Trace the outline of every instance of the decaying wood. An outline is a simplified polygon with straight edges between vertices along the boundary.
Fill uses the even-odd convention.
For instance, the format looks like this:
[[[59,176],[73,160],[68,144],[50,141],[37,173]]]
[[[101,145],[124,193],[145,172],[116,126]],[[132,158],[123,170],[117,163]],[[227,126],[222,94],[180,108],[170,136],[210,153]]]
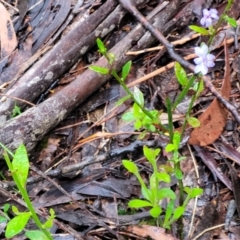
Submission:
[[[47,90],[50,85],[72,66],[76,63],[79,58],[87,52],[95,43],[96,38],[98,37],[102,38],[116,27],[119,23],[119,22],[126,12],[120,5],[117,6],[117,0],[109,0],[99,8],[99,10],[89,16],[84,15],[80,21],[76,24],[74,26],[53,48],[34,65],[17,81],[15,81],[9,90],[5,94],[20,98],[32,102],[43,92]],[[9,98],[0,104],[0,125],[4,123],[10,115],[15,102],[13,99]],[[23,108],[24,104],[20,102],[15,103],[20,107]],[[144,1],[142,0],[138,0],[138,3]]]
[[[39,105],[31,108],[27,110],[19,116],[6,122],[0,129],[0,141],[8,147],[13,150],[17,148],[19,144],[24,143],[29,151],[33,150],[37,142],[43,138],[46,133],[64,119],[74,108],[80,104],[90,95],[95,91],[111,77],[107,75],[103,76],[88,69],[75,80],[58,93]],[[155,39],[139,24],[123,39],[110,50],[115,56],[115,67],[118,71],[129,60],[134,58],[134,56],[126,56],[125,53],[130,50],[132,51],[149,46],[149,39],[151,43]],[[165,9],[156,15],[154,17],[152,21],[154,25],[158,26],[165,35],[169,31],[164,26],[177,10],[179,4],[179,0],[172,0]],[[105,58],[100,58],[95,64],[99,66],[108,67]]]

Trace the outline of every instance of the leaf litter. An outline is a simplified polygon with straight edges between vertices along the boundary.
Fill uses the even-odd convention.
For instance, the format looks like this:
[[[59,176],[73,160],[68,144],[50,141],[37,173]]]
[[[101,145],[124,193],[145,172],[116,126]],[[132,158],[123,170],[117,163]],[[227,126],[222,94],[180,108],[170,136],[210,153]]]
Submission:
[[[106,105],[114,106],[115,95],[118,95],[119,89],[115,89],[113,93],[107,91],[112,85],[104,87],[104,101],[100,91],[94,96],[102,101],[95,100],[86,104],[84,110],[78,109],[66,120],[62,122],[60,127],[67,127],[71,129],[71,124],[76,123],[75,134],[82,137],[68,141],[70,133],[66,130],[52,131],[48,137],[46,148],[40,150],[35,156],[33,163],[45,170],[48,159],[60,160],[63,155],[65,160],[53,166],[47,166],[54,170],[63,169],[67,166],[77,164],[89,157],[95,160],[83,169],[74,171],[67,175],[58,176],[55,181],[73,197],[80,201],[78,205],[68,204],[71,200],[55,187],[51,186],[45,179],[41,184],[37,182],[28,187],[35,199],[33,201],[36,207],[54,207],[57,217],[73,225],[75,229],[84,228],[89,235],[104,238],[104,234],[117,237],[118,226],[122,227],[119,233],[133,239],[132,233],[136,239],[151,237],[153,239],[177,239],[160,228],[147,225],[137,226],[142,219],[148,219],[149,213],[145,212],[129,214],[129,209],[126,208],[126,200],[134,196],[140,197],[140,189],[135,180],[130,178],[120,167],[122,157],[128,156],[137,161],[142,170],[141,173],[147,182],[149,174],[149,167],[142,157],[141,147],[130,133],[120,142],[115,141],[114,133],[108,133],[105,128],[109,123],[94,126],[91,130],[91,123],[83,119],[82,112],[89,112]],[[26,41],[21,40],[29,56],[31,49],[38,50],[52,35],[55,30],[64,20],[59,16],[60,12],[54,1],[49,0],[40,4],[31,11],[33,31],[33,35],[27,31]],[[194,145],[205,146],[212,144],[221,136],[227,123],[228,113],[216,99],[211,104],[199,118],[201,125],[199,129],[194,129],[190,137],[189,143]],[[226,172],[218,170],[218,162],[214,159],[215,155],[205,149],[197,146],[196,154],[198,158],[203,159],[211,171],[231,190],[231,182]],[[231,89],[230,80],[230,70],[228,48],[225,43],[225,73],[221,91],[222,96],[229,99]],[[158,98],[163,100],[169,92],[173,97],[178,90],[178,86],[167,81],[164,85],[164,90],[159,91]],[[239,154],[231,145],[223,147],[223,143],[219,143],[220,149],[238,162]],[[113,151],[112,147],[126,150],[98,162],[98,157],[106,152],[110,155]],[[206,204],[206,210],[210,205],[211,211],[204,211],[207,219],[214,218],[216,211],[214,204]],[[149,86],[143,85],[146,89],[146,96],[150,95],[149,99],[153,99],[153,92],[156,88],[153,83]],[[196,13],[204,1],[194,1]],[[103,149],[100,138],[111,139]],[[9,47],[9,55],[13,52],[17,45],[16,42]],[[112,115],[113,125],[119,125],[118,118]],[[175,122],[179,122],[182,118],[182,114],[176,114]],[[123,211],[126,215],[119,215],[120,206],[123,206]],[[28,58],[27,53],[24,59],[19,57],[18,64]],[[69,5],[65,6],[64,15],[69,11]],[[25,22],[23,14],[20,18],[21,22],[19,26]],[[152,55],[147,55],[145,62],[151,60]],[[166,124],[167,122],[164,112],[162,117]],[[48,22],[40,22],[45,16]],[[207,184],[213,180],[208,176]],[[26,14],[26,4],[22,13]],[[152,65],[150,68],[146,67],[146,71],[151,71]],[[18,68],[12,72],[18,74]],[[171,82],[175,82],[170,73]],[[156,102],[162,108],[163,103]],[[49,24],[54,18],[54,25]],[[185,174],[194,170],[190,168]],[[133,127],[129,126],[129,130],[133,131]],[[148,136],[144,140],[149,143]],[[203,231],[207,226],[206,224],[202,227]],[[126,223],[131,226],[123,227]],[[42,34],[42,38],[35,37]],[[6,68],[6,73],[11,69]],[[46,7],[50,3],[52,7]],[[163,161],[163,155],[159,161]],[[216,198],[213,194],[210,198]],[[135,147],[131,147],[135,143]]]

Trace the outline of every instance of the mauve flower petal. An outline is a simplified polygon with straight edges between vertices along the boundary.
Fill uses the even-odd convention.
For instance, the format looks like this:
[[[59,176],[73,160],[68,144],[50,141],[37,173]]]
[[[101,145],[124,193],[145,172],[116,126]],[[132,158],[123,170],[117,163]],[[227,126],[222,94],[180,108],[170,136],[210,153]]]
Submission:
[[[215,56],[212,54],[207,54],[206,56],[207,60],[213,61],[214,59],[215,61]]]
[[[212,61],[207,61],[206,66],[209,67],[214,67],[215,65],[216,64]]]
[[[205,16],[209,15],[209,13],[208,9],[203,9],[203,16]]]
[[[215,9],[210,9],[210,17],[218,20],[219,19],[218,15],[218,11]]]
[[[205,25],[207,27],[211,26],[212,24],[212,19],[210,18],[206,18]]]
[[[202,75],[206,75],[208,73],[208,69],[207,66],[203,65],[201,65],[201,71]]]
[[[205,17],[201,18],[200,23],[202,26],[205,26],[205,18],[203,18]]]
[[[199,56],[206,56],[208,53],[208,46],[204,43],[200,45],[202,46],[201,47],[202,55]]]
[[[193,60],[196,65],[198,65],[202,63],[203,61],[204,60],[200,57],[198,58],[196,58]]]

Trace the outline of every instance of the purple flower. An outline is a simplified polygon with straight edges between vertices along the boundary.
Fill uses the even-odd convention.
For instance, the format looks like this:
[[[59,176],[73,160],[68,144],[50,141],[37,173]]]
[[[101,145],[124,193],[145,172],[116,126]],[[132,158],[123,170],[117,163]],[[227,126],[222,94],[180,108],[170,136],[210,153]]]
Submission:
[[[203,74],[201,75],[206,75],[209,67],[214,67],[215,63],[214,62],[215,56],[211,54],[208,53],[208,47],[204,42],[200,47],[196,47],[194,48],[195,52],[198,57],[194,59],[194,62],[196,65],[194,70],[196,74],[197,73],[201,72]]]
[[[215,22],[219,19],[218,15],[218,11],[215,9],[209,9],[211,10],[204,9],[203,12],[203,16],[201,20],[200,21],[201,25],[207,27],[211,26],[212,24],[213,26],[213,22]]]

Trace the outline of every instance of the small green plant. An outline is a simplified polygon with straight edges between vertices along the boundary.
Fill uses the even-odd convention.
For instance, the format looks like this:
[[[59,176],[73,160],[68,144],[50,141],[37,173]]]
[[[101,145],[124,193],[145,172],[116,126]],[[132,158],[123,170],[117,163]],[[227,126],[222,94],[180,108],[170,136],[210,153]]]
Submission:
[[[194,76],[192,76],[189,80],[186,73],[179,63],[176,63],[175,68],[175,74],[178,81],[182,88],[182,90],[177,97],[175,102],[171,103],[170,99],[166,98],[166,104],[168,115],[168,120],[169,124],[166,126],[162,125],[159,117],[161,112],[154,110],[149,110],[144,107],[144,100],[143,93],[135,86],[133,93],[129,90],[124,81],[127,77],[130,71],[131,65],[131,61],[127,62],[123,67],[121,72],[121,76],[118,75],[115,69],[113,69],[114,55],[109,53],[101,40],[97,38],[97,43],[99,51],[108,61],[109,67],[91,66],[90,69],[101,74],[111,74],[121,85],[127,93],[128,95],[117,102],[118,106],[131,97],[134,103],[131,111],[123,114],[122,118],[127,121],[133,121],[136,130],[143,130],[142,137],[148,132],[153,132],[161,134],[161,131],[169,134],[169,142],[164,151],[172,153],[171,163],[172,161],[174,168],[173,172],[179,181],[180,193],[179,206],[176,205],[176,194],[169,188],[160,188],[159,184],[162,182],[166,182],[170,183],[171,179],[170,175],[166,172],[159,172],[157,169],[156,158],[160,152],[160,149],[150,149],[143,147],[144,155],[151,164],[153,168],[153,173],[150,178],[150,184],[148,189],[139,173],[137,166],[132,162],[128,160],[123,160],[123,164],[126,169],[135,175],[140,183],[144,200],[136,199],[129,202],[129,207],[133,208],[150,207],[150,212],[151,216],[158,219],[163,227],[169,228],[172,223],[183,215],[186,205],[192,197],[201,194],[202,190],[197,188],[189,189],[185,190],[182,183],[182,173],[180,167],[180,161],[184,159],[179,152],[179,146],[187,123],[193,127],[199,126],[199,120],[190,116],[191,109],[195,100],[199,95],[203,89],[203,83]],[[181,133],[175,131],[172,121],[172,113],[185,97],[190,89],[194,92],[185,118]],[[160,201],[166,198],[169,199],[168,207],[164,212],[160,206]],[[187,192],[187,197],[184,199],[184,191]],[[163,221],[161,216],[165,216]]]
[[[20,107],[17,106],[15,102],[14,107],[11,114],[11,118],[13,118],[21,114],[21,110]]]
[[[26,189],[26,185],[29,169],[29,162],[27,153],[26,149],[24,145],[19,146],[14,154],[2,144],[0,142],[0,146],[5,150],[3,155],[14,181],[28,208],[28,211],[20,212],[16,206],[12,206],[11,209],[15,216],[11,219],[8,213],[10,205],[5,205],[3,213],[0,217],[0,222],[7,222],[5,233],[5,238],[11,238],[22,232],[24,230],[27,237],[32,240],[40,239],[47,240],[51,240],[52,238],[50,233],[48,229],[52,227],[55,216],[54,209],[49,209],[50,216],[44,224],[42,224],[31,202]],[[26,226],[30,219],[32,218],[40,230],[29,230],[25,229]],[[10,159],[9,154],[12,158],[12,162]]]
[[[185,210],[186,206],[191,198],[194,198],[202,193],[202,189],[198,188],[183,188],[187,194],[184,203],[180,206],[176,206],[176,201],[177,197],[175,193],[168,187],[166,188],[160,187],[161,182],[170,183],[171,181],[171,175],[165,172],[158,171],[157,162],[157,158],[160,152],[159,148],[155,149],[151,149],[145,146],[143,148],[144,155],[151,165],[153,170],[151,177],[150,175],[149,187],[147,187],[144,181],[139,173],[139,169],[134,162],[127,160],[123,160],[122,162],[124,166],[127,170],[135,175],[139,182],[141,186],[141,192],[144,199],[136,199],[132,200],[127,204],[131,208],[141,208],[146,207],[150,208],[149,212],[153,218],[157,218],[161,226],[169,229],[172,223],[180,218],[183,214]],[[162,209],[161,205],[161,201],[165,199],[169,201],[165,210]]]
[[[182,181],[183,175],[180,167],[180,163],[184,158],[180,153],[180,144],[185,132],[187,125],[194,128],[200,126],[200,121],[196,118],[191,116],[191,112],[195,101],[203,91],[204,87],[202,76],[208,73],[208,68],[215,66],[215,56],[209,53],[209,48],[217,32],[220,25],[223,20],[227,21],[231,26],[236,27],[236,21],[228,16],[227,13],[234,1],[228,0],[227,6],[222,16],[218,17],[218,13],[216,9],[203,9],[203,17],[200,22],[205,27],[194,26],[190,26],[191,29],[203,35],[209,36],[208,46],[203,42],[200,47],[195,47],[195,52],[198,57],[194,59],[196,65],[194,70],[195,74],[188,78],[187,74],[178,61],[175,65],[175,75],[182,89],[174,102],[167,98],[166,101],[166,107],[168,115],[168,125],[162,125],[159,117],[161,112],[154,110],[149,110],[144,107],[144,98],[142,93],[139,89],[135,87],[133,93],[128,88],[124,82],[129,73],[131,66],[131,60],[123,66],[120,77],[112,66],[115,59],[113,54],[109,53],[101,40],[97,38],[97,43],[99,51],[108,61],[109,67],[90,66],[90,69],[101,74],[111,74],[122,86],[128,95],[117,102],[118,106],[131,97],[134,103],[131,111],[124,114],[122,118],[127,121],[133,121],[135,129],[143,131],[142,137],[147,132],[164,133],[169,136],[169,141],[164,150],[171,155],[169,162],[173,166],[171,171],[164,169],[158,171],[157,162],[157,158],[160,153],[160,149],[150,149],[144,145],[143,151],[144,155],[151,165],[153,170],[149,180],[149,186],[147,186],[143,180],[135,163],[129,160],[122,161],[124,167],[130,172],[136,176],[141,186],[142,199],[135,199],[130,201],[128,205],[131,208],[149,208],[150,215],[159,222],[162,227],[169,229],[174,221],[180,220],[190,199],[194,198],[202,194],[203,189],[184,187]],[[191,96],[189,105],[182,124],[181,129],[174,129],[172,118],[174,111],[187,95],[191,90]],[[170,183],[172,174],[178,179],[179,197],[174,193],[170,187],[166,188],[161,187],[161,182]],[[164,210],[161,206],[161,200],[167,200],[167,206]]]

